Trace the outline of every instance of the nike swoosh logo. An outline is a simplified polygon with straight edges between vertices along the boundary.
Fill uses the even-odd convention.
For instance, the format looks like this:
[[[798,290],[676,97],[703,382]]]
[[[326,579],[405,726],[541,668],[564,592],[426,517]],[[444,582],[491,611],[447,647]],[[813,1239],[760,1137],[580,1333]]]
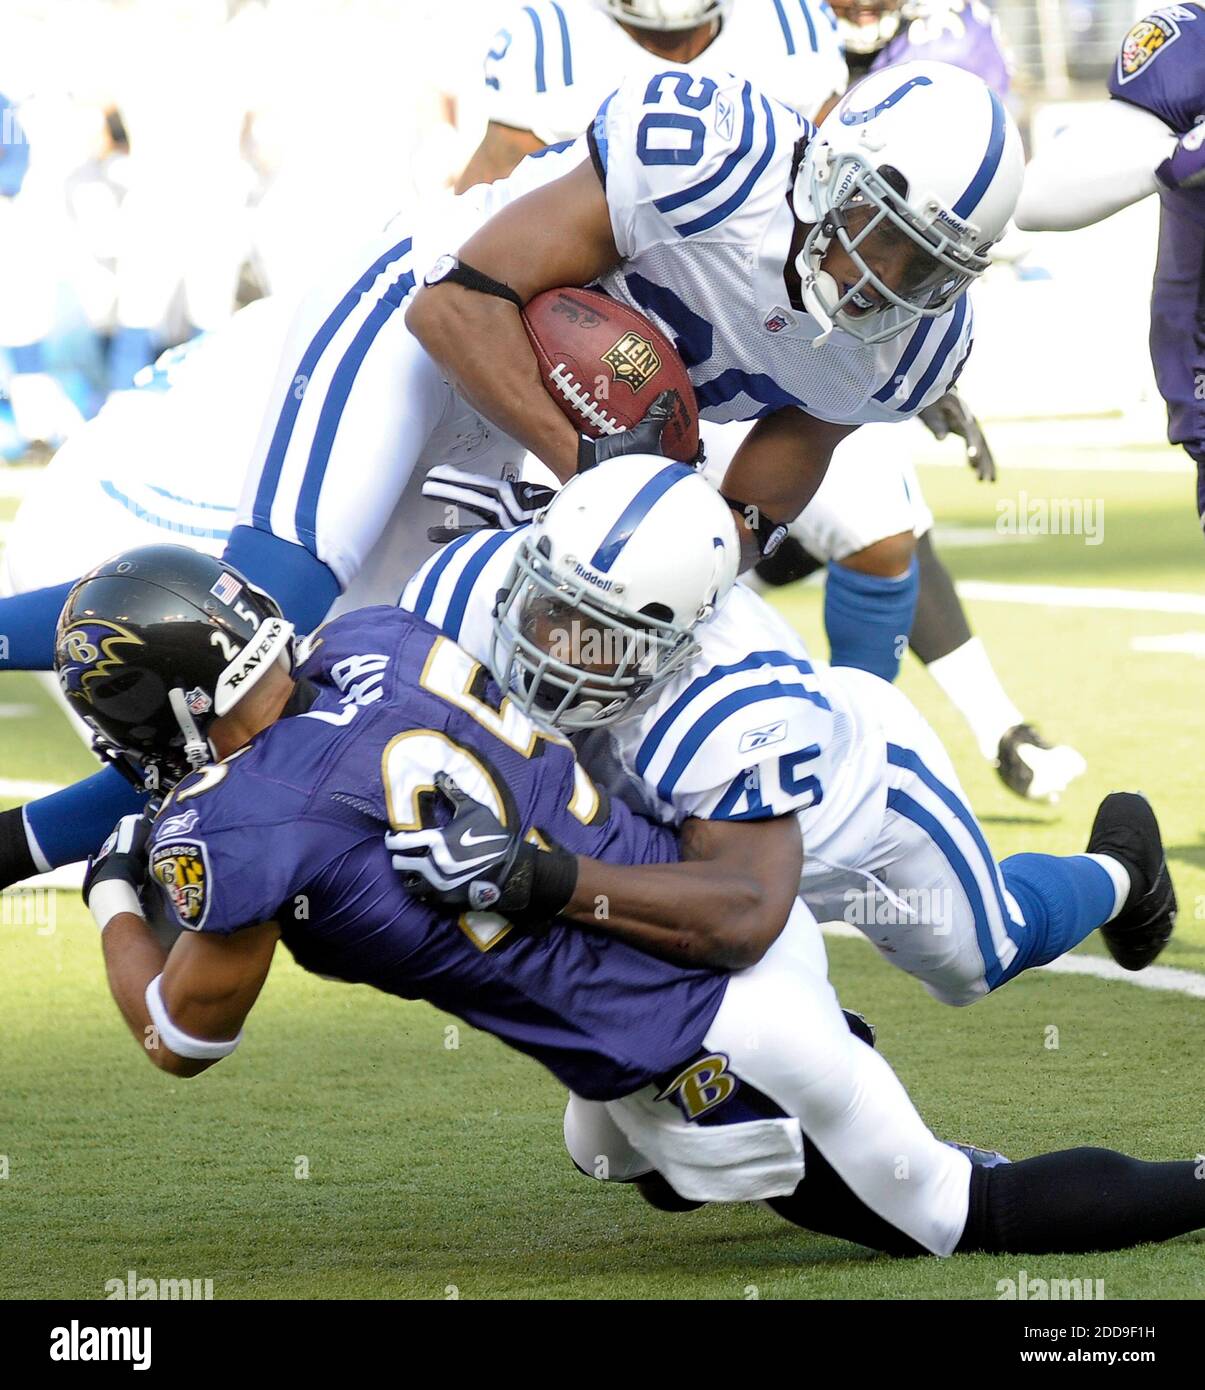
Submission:
[[[460,842],[461,846],[468,847],[506,839],[507,835],[501,834],[477,836],[470,830],[466,830],[462,835]]]

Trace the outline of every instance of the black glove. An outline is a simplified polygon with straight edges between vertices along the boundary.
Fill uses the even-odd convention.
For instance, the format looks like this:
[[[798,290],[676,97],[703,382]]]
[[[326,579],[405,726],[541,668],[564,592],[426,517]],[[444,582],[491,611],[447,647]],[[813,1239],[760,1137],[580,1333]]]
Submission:
[[[487,529],[508,529],[529,521],[556,496],[556,489],[544,485],[494,478],[448,465],[436,465],[429,470],[422,486],[423,496],[467,510],[484,520],[485,526],[464,525],[428,528],[428,537],[433,542],[442,544],[474,530]]]
[[[919,412],[920,418],[940,442],[952,432],[966,441],[968,463],[980,481],[996,482],[997,471],[994,459],[981,427],[955,388],[951,387],[939,400]]]
[[[138,895],[147,875],[147,847],[153,819],[143,813],[128,815],[122,818],[96,854],[88,861],[83,884],[83,898],[102,929],[110,918],[123,910],[142,914]]]
[[[665,390],[657,396],[640,422],[629,429],[594,440],[584,435],[579,436],[578,465],[577,471],[581,473],[611,458],[632,454],[663,455],[662,436],[665,427],[673,418],[680,399],[674,390]],[[698,452],[691,462],[696,466],[701,466],[704,460],[704,451],[701,441]]]
[[[435,779],[436,791],[453,813],[445,826],[393,832],[385,835],[385,846],[393,852],[392,866],[404,874],[407,889],[422,900],[458,911],[493,911],[505,916],[517,925],[532,926],[548,923],[571,898],[577,879],[576,857],[564,851],[545,851],[523,840],[518,830],[507,830],[489,808],[466,795],[449,776],[440,772]]]

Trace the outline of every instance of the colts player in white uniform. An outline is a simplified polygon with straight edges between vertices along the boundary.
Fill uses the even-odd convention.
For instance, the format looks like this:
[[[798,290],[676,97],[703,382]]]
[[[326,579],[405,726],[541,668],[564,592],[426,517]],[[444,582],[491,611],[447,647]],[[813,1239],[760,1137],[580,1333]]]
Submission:
[[[1170,936],[1171,918],[1160,918],[1159,933],[1138,934],[1124,908],[1155,888],[1148,906],[1170,894],[1155,820],[1145,800],[1131,793],[1107,798],[1092,836],[1120,820],[1149,846],[1137,873],[1121,874],[1099,857],[1018,854],[997,866],[938,737],[901,692],[873,674],[845,667],[815,668],[800,637],[752,589],[737,583],[712,602],[705,595],[681,594],[672,545],[693,546],[711,485],[687,466],[636,455],[574,478],[526,528],[472,531],[431,558],[408,583],[400,603],[445,632],[485,666],[530,716],[578,738],[578,754],[595,779],[620,796],[634,786],[642,812],[677,825],[690,816],[739,823],[797,814],[805,843],[801,895],[820,921],[842,919],[857,925],[895,966],[918,978],[936,999],[951,1005],[967,1005],[1025,969],[1053,960],[1108,921],[1104,939],[1120,962],[1133,969],[1149,964]]]
[[[1085,855],[1017,854],[997,865],[939,739],[899,690],[871,674],[849,668],[816,669],[799,637],[750,589],[731,582],[732,533],[704,477],[664,458],[633,456],[573,479],[531,524],[513,531],[481,530],[452,543],[413,576],[401,604],[435,625],[492,673],[515,706],[549,728],[571,736],[592,779],[654,818],[679,826],[689,817],[740,827],[796,817],[804,846],[800,896],[820,921],[841,918],[858,926],[894,966],[916,977],[933,996],[947,1004],[966,1005],[1030,968],[1054,960],[1099,927],[1116,959],[1133,970],[1150,964],[1172,933],[1175,905],[1155,816],[1136,793],[1112,794],[1101,804]],[[596,1173],[596,1156],[607,1154],[613,1179],[638,1175],[644,1156],[625,1143],[602,1108],[572,1097],[566,1119],[566,1141],[580,1168]],[[711,924],[700,922],[697,959],[706,962]],[[823,974],[823,947],[812,933],[808,959]],[[665,563],[676,535],[683,562]],[[467,700],[477,672],[463,675]],[[433,837],[423,831],[398,843]]]
[[[627,83],[601,109],[584,141],[526,162],[512,178],[455,200],[411,233],[397,227],[341,265],[301,304],[288,335],[224,558],[277,599],[299,631],[311,631],[391,533],[400,576],[421,555],[436,503],[421,504],[422,473],[438,462],[494,472],[530,449],[564,482],[584,464],[659,443],[659,422],[595,442],[584,439],[547,394],[517,309],[544,289],[593,283],[646,312],[677,340],[706,419],[758,421],[729,468],[725,488],[750,523],[744,535],[749,561],[804,507],[823,478],[834,444],[865,420],[903,420],[942,395],[971,348],[971,316],[963,290],[987,264],[986,250],[1011,216],[1023,168],[1019,134],[996,97],[976,78],[942,64],[912,64],[870,77],[832,113],[820,132],[740,78],[669,72]],[[16,822],[0,828],[0,878],[38,866]],[[73,818],[81,840],[94,829],[78,807]]]
[[[814,120],[826,103],[845,89],[848,78],[836,17],[827,0],[538,0],[509,8],[492,40],[483,62],[485,137],[459,180],[460,189],[506,176],[527,153],[582,135],[607,96],[625,77],[644,76],[646,80],[668,67],[703,75],[727,71],[752,76],[763,91]]]

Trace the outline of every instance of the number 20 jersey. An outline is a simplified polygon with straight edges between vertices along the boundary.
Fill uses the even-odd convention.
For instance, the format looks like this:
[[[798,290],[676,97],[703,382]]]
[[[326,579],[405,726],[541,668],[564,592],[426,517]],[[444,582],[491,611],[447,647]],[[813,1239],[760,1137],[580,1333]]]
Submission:
[[[267,919],[280,922],[284,941],[303,969],[406,997],[426,999],[543,1062],[561,1080],[586,1098],[611,1099],[630,1093],[694,1055],[723,997],[726,976],[669,965],[589,927],[554,925],[543,935],[520,933],[495,914],[435,912],[408,893],[383,841],[387,829],[431,823],[434,774],[446,770],[467,793],[489,804],[505,823],[572,852],[616,863],[672,862],[678,857],[675,838],[597,790],[564,743],[538,736],[528,719],[504,701],[476,662],[426,624],[396,608],[368,608],[334,620],[319,631],[301,674],[317,695],[307,712],[280,719],[235,755],[182,781],[157,818],[149,851],[150,871],[176,924],[188,930],[227,935]]]
[[[650,78],[629,78],[603,103],[585,138],[530,156],[504,181],[471,190],[457,201],[459,214],[481,220],[504,205],[592,159],[605,191],[612,232],[622,262],[600,279],[597,287],[646,315],[670,337],[687,367],[703,418],[717,423],[757,419],[789,406],[837,424],[905,420],[940,397],[958,377],[971,351],[974,318],[966,294],[938,318],[924,319],[894,340],[867,346],[838,328],[821,348],[812,345],[821,328],[809,314],[790,304],[784,276],[797,223],[788,200],[804,141],[815,137],[810,123],[742,78],[721,72],[705,75],[669,69]]]

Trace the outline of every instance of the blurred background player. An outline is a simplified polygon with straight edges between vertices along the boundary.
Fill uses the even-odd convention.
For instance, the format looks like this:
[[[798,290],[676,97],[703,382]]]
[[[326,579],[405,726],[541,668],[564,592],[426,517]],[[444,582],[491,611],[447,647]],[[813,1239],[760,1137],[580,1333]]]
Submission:
[[[484,62],[484,108],[488,124],[480,144],[457,182],[458,189],[506,176],[523,157],[552,144],[581,135],[607,96],[625,77],[672,68],[694,73],[734,72],[752,78],[761,89],[811,119],[846,86],[847,77],[834,14],[825,0],[648,0],[536,0],[532,5],[512,7],[491,41]]]
[[[1108,83],[1111,102],[1089,122],[1079,122],[1061,133],[1029,164],[1016,222],[1025,229],[1064,231],[1088,226],[1157,191],[1160,201],[1159,241],[1151,305],[1150,350],[1158,386],[1168,409],[1168,441],[1182,446],[1197,466],[1197,514],[1205,528],[1205,8],[1196,2],[1151,12],[1132,27],[1123,41]]]

